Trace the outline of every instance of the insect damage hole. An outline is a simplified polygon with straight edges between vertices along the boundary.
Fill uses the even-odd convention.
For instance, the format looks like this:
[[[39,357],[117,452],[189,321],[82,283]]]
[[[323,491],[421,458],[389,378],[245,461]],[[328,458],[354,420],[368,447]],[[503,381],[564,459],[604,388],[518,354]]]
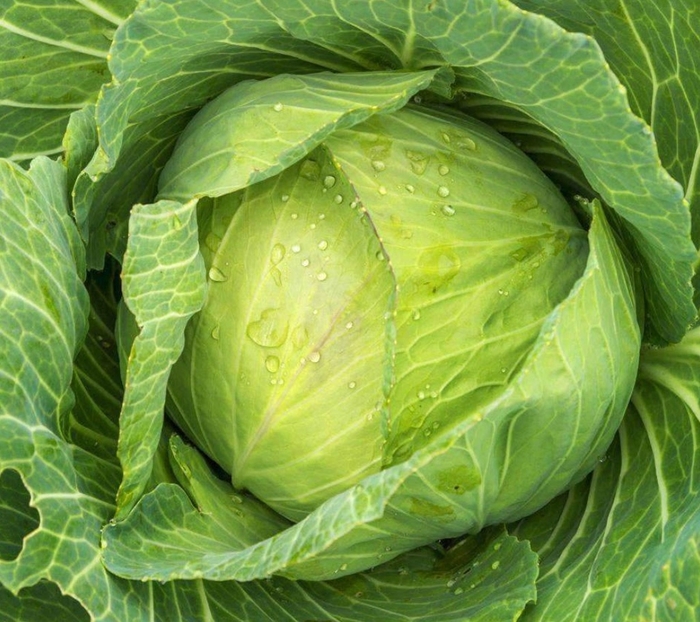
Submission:
[[[30,505],[31,499],[30,495],[19,472],[14,469],[5,469],[0,475],[0,560],[7,561],[13,561],[18,557],[22,549],[25,538],[39,527],[40,519],[38,511]]]

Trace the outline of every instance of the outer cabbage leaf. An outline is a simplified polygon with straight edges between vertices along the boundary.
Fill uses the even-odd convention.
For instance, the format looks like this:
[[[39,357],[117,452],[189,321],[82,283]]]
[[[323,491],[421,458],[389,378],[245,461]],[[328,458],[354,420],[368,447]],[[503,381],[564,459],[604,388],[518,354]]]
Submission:
[[[115,33],[109,66],[116,81],[103,91],[95,113],[100,132],[100,145],[91,162],[76,182],[74,207],[83,237],[91,239],[88,255],[92,266],[101,267],[105,249],[121,256],[126,246],[126,223],[132,204],[154,200],[157,175],[169,156],[174,142],[196,109],[228,87],[242,80],[269,77],[282,73],[303,74],[326,69],[341,72],[362,69],[357,63],[290,36],[263,7],[249,0],[189,0],[182,2],[143,2]]]
[[[107,63],[108,52],[114,32],[135,6],[135,0],[103,0],[99,2],[75,2],[68,0],[31,0],[27,2],[4,2],[0,8],[0,132],[0,156],[23,163],[38,155],[51,155],[63,152],[62,138],[71,113],[96,100],[100,87],[110,79]]]
[[[698,534],[700,529],[697,504],[699,414],[700,350],[700,331],[696,328],[679,344],[664,349],[644,351],[639,378],[629,411],[620,429],[618,439],[589,478],[564,496],[513,528],[513,533],[530,540],[542,559],[541,575],[538,581],[538,605],[528,610],[523,620],[640,619],[678,620],[694,619],[700,605],[695,578],[700,571]]]
[[[617,76],[627,89],[629,102],[635,114],[644,119],[653,130],[662,164],[682,184],[693,215],[693,237],[696,244],[700,243],[700,220],[696,215],[700,205],[700,177],[697,172],[700,161],[700,125],[697,102],[700,95],[700,63],[695,52],[700,44],[700,17],[693,2],[685,0],[664,0],[651,6],[642,0],[629,0],[616,4],[608,0],[582,1],[556,0],[517,0],[516,5],[549,16],[567,29],[584,32],[594,37]]]

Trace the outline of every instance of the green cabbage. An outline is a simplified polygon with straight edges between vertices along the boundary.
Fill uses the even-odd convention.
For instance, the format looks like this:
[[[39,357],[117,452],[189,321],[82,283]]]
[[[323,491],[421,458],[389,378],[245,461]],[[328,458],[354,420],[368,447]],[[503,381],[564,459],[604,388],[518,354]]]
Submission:
[[[8,0],[0,10],[0,564],[0,612],[10,620],[352,622],[692,620],[700,609],[697,499],[700,380],[697,280],[700,59],[698,10],[686,0],[586,0],[437,0],[417,2],[299,0]]]

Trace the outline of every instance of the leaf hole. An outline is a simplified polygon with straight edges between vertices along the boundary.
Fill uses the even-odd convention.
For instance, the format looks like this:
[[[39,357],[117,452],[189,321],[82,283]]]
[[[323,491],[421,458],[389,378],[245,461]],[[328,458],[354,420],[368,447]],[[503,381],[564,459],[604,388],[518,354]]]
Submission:
[[[40,516],[37,510],[31,506],[31,497],[19,472],[14,469],[7,469],[0,473],[0,561],[14,561],[20,554],[26,537],[38,528],[40,523]]]
[[[90,615],[76,599],[68,595],[62,594],[57,584],[43,580],[36,584],[22,589],[17,596],[12,596],[3,602],[3,613],[7,619],[28,621],[51,620],[59,620],[63,622],[90,622]]]

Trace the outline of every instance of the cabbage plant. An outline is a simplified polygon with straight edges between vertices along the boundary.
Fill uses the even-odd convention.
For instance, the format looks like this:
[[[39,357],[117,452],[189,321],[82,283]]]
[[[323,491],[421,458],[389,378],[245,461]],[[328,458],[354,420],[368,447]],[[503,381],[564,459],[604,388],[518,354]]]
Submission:
[[[377,620],[688,620],[696,617],[700,518],[695,501],[700,355],[693,281],[697,241],[699,17],[686,2],[472,1],[378,2],[193,0],[78,2],[7,2],[0,23],[0,106],[1,274],[0,609],[12,620]]]

